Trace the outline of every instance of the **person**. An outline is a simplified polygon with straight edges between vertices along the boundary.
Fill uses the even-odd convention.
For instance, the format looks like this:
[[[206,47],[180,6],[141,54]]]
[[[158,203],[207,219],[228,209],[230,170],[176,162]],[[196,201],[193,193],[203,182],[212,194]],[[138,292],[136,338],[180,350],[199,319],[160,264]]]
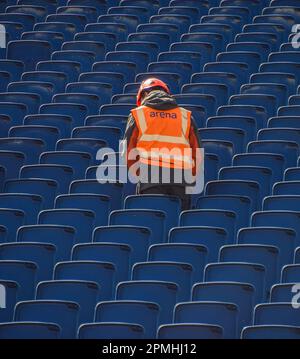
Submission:
[[[175,195],[181,199],[182,210],[190,209],[191,195],[186,192],[186,186],[194,180],[197,171],[196,164],[196,152],[201,146],[201,142],[197,132],[197,128],[190,111],[178,106],[167,85],[162,81],[156,78],[148,78],[141,84],[137,94],[137,107],[130,112],[123,141],[127,150],[127,164],[129,171],[133,168],[137,169],[136,173],[140,176],[136,189],[136,194],[156,194]],[[131,150],[136,150],[137,156],[130,156]],[[140,166],[134,166],[137,162]]]

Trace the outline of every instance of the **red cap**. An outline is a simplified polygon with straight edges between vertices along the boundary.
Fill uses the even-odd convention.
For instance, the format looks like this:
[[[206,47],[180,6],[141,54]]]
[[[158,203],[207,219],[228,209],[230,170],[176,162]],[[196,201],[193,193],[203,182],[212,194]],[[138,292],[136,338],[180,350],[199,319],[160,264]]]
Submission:
[[[159,87],[169,94],[170,94],[170,91],[167,85],[162,81],[156,78],[151,78],[144,80],[141,84],[139,90],[137,94],[137,106],[140,106],[141,104],[141,100],[143,92],[146,91],[153,89],[151,88]]]

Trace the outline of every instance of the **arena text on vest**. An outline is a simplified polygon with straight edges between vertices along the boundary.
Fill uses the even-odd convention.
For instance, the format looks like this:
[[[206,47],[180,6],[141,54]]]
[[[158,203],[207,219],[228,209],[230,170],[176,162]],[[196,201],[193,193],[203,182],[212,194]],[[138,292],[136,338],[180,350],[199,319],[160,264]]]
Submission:
[[[177,114],[176,113],[172,113],[156,111],[151,111],[150,113],[150,117],[153,118],[153,117],[166,118],[176,119],[177,118]]]

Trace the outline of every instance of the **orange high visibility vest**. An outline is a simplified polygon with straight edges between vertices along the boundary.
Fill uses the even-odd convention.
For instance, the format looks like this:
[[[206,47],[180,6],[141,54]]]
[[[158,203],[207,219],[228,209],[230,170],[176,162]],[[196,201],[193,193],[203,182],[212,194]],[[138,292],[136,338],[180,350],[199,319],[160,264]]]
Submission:
[[[141,106],[131,111],[139,132],[136,148],[139,154],[140,162],[148,165],[184,169],[191,169],[193,166],[192,151],[189,141],[189,135],[191,123],[191,112],[180,107],[169,110],[158,110],[145,106]]]

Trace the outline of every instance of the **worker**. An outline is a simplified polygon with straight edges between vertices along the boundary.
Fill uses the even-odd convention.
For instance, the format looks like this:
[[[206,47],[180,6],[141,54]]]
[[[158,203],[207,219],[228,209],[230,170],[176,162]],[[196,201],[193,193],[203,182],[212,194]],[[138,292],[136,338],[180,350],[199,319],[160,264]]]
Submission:
[[[162,81],[156,78],[149,78],[141,83],[137,96],[137,107],[130,112],[124,137],[124,141],[127,151],[127,165],[129,170],[137,169],[136,174],[139,178],[136,189],[137,194],[154,194],[175,195],[181,199],[182,210],[189,209],[191,204],[191,195],[187,193],[186,187],[194,182],[198,164],[197,151],[201,146],[196,127],[190,111],[178,106],[167,85]],[[132,151],[135,155],[131,156]]]

